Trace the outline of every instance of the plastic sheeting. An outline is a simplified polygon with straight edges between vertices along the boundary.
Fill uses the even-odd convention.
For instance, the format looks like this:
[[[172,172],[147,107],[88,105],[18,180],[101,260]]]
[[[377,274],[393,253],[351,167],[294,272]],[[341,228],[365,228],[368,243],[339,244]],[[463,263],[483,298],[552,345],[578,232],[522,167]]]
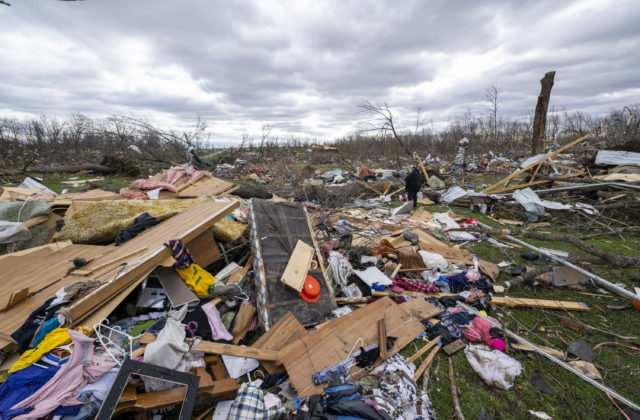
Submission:
[[[483,380],[487,384],[505,390],[510,389],[514,384],[515,379],[522,371],[522,365],[515,359],[497,350],[491,350],[487,345],[468,345],[464,350],[465,355],[470,365]]]
[[[32,235],[28,228],[27,228],[21,223],[16,222],[0,221],[0,243],[10,243],[23,240],[27,240],[31,239]]]

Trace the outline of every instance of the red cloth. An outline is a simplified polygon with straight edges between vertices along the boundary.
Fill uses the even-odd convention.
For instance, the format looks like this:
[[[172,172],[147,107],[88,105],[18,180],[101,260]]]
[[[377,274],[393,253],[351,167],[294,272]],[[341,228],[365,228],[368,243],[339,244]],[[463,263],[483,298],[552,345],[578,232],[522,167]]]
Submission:
[[[414,291],[431,294],[440,292],[439,288],[434,283],[426,282],[422,280],[414,280],[406,278],[394,278],[390,280],[397,286],[409,291]]]
[[[360,178],[364,178],[368,176],[370,176],[371,173],[369,169],[363,164],[360,168],[359,171],[359,176]]]

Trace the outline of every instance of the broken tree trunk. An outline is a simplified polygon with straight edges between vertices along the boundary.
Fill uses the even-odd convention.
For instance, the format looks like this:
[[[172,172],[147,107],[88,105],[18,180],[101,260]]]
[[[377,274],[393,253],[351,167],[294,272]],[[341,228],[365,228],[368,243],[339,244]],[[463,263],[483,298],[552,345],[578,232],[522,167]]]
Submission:
[[[555,74],[555,70],[545,74],[545,76],[540,80],[541,86],[541,90],[538,99],[535,111],[533,128],[532,149],[532,155],[536,155],[544,152],[544,143],[547,111],[550,99],[550,95],[553,84]]]

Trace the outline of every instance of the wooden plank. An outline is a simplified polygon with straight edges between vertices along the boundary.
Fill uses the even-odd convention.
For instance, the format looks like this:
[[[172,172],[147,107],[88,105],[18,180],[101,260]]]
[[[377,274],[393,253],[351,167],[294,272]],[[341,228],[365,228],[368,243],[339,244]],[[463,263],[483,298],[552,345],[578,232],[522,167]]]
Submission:
[[[423,322],[429,319],[438,315],[442,312],[439,308],[435,306],[421,298],[416,298],[400,304],[400,308],[406,312],[413,317]]]
[[[314,385],[311,379],[312,374],[341,362],[347,357],[356,344],[366,347],[370,345],[378,344],[377,320],[384,318],[387,325],[387,335],[399,337],[394,346],[388,350],[388,356],[395,354],[424,330],[424,325],[418,320],[414,318],[388,298],[383,298],[338,319],[326,322],[324,327],[311,333],[300,336],[281,350],[281,359],[290,377],[291,384],[296,390],[300,398],[323,392],[323,387]],[[350,380],[357,380],[369,372],[355,367],[350,376]]]
[[[204,268],[217,261],[221,258],[221,252],[215,240],[211,229],[207,229],[202,233],[192,240],[185,244],[192,255],[195,262]]]
[[[561,351],[550,347],[539,345],[536,345],[549,354],[557,357],[564,358],[565,353]],[[509,346],[513,349],[524,351],[536,351],[534,348],[522,343],[510,343]]]
[[[418,359],[418,358],[438,344],[438,340],[440,339],[440,336],[437,336],[428,343],[423,347],[411,356],[405,360],[405,363],[408,364],[413,362]]]
[[[586,172],[582,171],[580,172],[558,176],[552,179],[542,180],[531,182],[524,184],[520,184],[507,187],[497,190],[489,192],[491,194],[498,194],[509,191],[529,187],[535,185],[552,182],[555,180],[573,177],[584,174]]]
[[[104,269],[108,267],[112,267],[117,264],[119,264],[128,260],[137,255],[147,252],[149,250],[145,247],[139,249],[133,250],[127,254],[123,255],[119,257],[94,266],[90,269],[84,269],[74,270],[73,273],[75,275],[87,276],[93,273]],[[101,256],[103,255],[99,255],[98,258]]]
[[[188,197],[193,196],[197,197],[206,196],[217,196],[235,187],[235,184],[212,176],[212,175],[203,172],[204,175],[198,179],[185,185],[179,192],[178,197]]]
[[[236,346],[242,340],[248,331],[251,325],[256,311],[256,307],[249,303],[245,303],[241,303],[235,318],[233,329],[230,333],[234,337],[232,341]]]
[[[590,137],[590,133],[573,141],[553,152],[547,154],[531,164],[517,171],[486,188],[481,192],[484,194],[489,194],[491,190],[492,190],[516,176],[523,173],[542,162],[555,156],[559,153],[581,142]]]
[[[436,346],[436,347],[432,349],[432,350],[415,372],[414,376],[414,380],[418,380],[422,375],[430,364],[438,351],[440,350],[440,346]]]
[[[315,253],[314,249],[310,246],[302,241],[298,240],[287,265],[281,277],[281,281],[298,292],[302,291],[306,277]]]
[[[307,331],[291,312],[288,312],[280,319],[252,345],[252,347],[262,349],[280,350],[288,344],[292,342],[299,336],[307,334]],[[264,361],[260,363],[268,373],[272,374],[285,372],[284,368],[277,362],[270,362]]]
[[[378,344],[380,352],[380,357],[382,361],[386,360],[386,343],[387,339],[386,328],[386,324],[384,318],[379,320],[378,321]]]
[[[195,350],[210,354],[227,355],[241,357],[252,358],[257,360],[274,361],[279,361],[279,351],[267,349],[259,349],[251,347],[238,346],[234,345],[218,343],[206,341],[200,341],[194,348]]]
[[[44,245],[0,256],[0,263],[8,263],[13,260],[17,257],[29,255],[35,257],[41,258],[51,254],[59,250],[74,245],[70,240],[65,240],[67,241],[62,241]],[[10,264],[6,266],[12,266]]]
[[[30,254],[14,257],[7,261],[2,263],[2,270],[0,270],[0,283],[3,289],[3,293],[0,297],[0,310],[4,310],[8,307],[9,297],[15,292],[25,289],[29,289],[28,295],[32,295],[60,281],[74,267],[72,260],[77,257],[82,257],[90,261],[94,256],[111,252],[116,247],[110,246],[84,245],[73,245],[59,250],[43,257],[39,257],[34,254]],[[0,315],[0,331],[3,326],[2,315]],[[30,312],[27,312],[24,317],[25,320]],[[43,301],[52,296],[47,296]],[[12,303],[17,304],[18,300]]]
[[[423,173],[425,182],[429,180],[429,177],[425,167],[424,166],[423,162],[420,159],[419,163],[422,173]]]
[[[96,290],[73,304],[69,309],[74,321],[79,321],[97,309],[112,297],[135,281],[142,275],[155,267],[167,257],[171,255],[171,250],[162,244],[171,239],[180,239],[186,243],[190,241],[212,226],[216,221],[228,214],[238,206],[238,202],[216,202],[206,201],[195,205],[183,212],[164,221],[150,229],[143,232],[105,256],[87,265],[84,269],[91,270],[93,267],[118,258],[140,248],[147,247],[151,251],[138,257],[131,261],[116,273],[106,270],[101,270],[95,273],[95,278],[106,282]],[[74,280],[81,276],[72,276],[67,276],[66,280]]]
[[[22,222],[23,225],[28,228],[35,226],[49,220],[49,216],[47,215],[40,215],[42,216],[37,216]]]
[[[494,296],[491,300],[492,303],[499,306],[514,307],[537,308],[582,311],[589,311],[590,309],[586,304],[582,302],[566,301],[550,300],[536,299]]]
[[[370,190],[378,195],[378,196],[383,195],[382,192],[370,185],[358,179],[356,179],[356,183]]]
[[[451,355],[460,350],[466,346],[466,344],[462,339],[458,339],[447,345],[443,347],[443,351],[444,351],[448,354],[446,355]]]

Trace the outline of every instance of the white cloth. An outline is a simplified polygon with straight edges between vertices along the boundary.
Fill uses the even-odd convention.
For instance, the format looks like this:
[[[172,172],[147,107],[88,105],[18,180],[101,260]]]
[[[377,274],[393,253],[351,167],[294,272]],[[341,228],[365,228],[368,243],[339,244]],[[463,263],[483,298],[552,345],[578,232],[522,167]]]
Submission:
[[[485,345],[468,345],[464,350],[465,355],[469,363],[476,372],[483,380],[486,384],[505,390],[507,390],[513,386],[515,378],[522,372],[522,365],[518,361],[504,353],[497,350],[493,350]]]
[[[170,369],[174,369],[189,349],[188,344],[184,342],[186,335],[185,329],[181,322],[187,313],[188,305],[184,305],[178,310],[174,310],[170,312],[165,326],[159,333],[155,341],[147,345],[144,354],[144,362],[152,364]]]
[[[347,259],[340,253],[336,251],[330,251],[328,261],[331,267],[331,272],[333,275],[333,279],[335,283],[343,287],[347,285],[348,278],[353,272],[352,266]]]

